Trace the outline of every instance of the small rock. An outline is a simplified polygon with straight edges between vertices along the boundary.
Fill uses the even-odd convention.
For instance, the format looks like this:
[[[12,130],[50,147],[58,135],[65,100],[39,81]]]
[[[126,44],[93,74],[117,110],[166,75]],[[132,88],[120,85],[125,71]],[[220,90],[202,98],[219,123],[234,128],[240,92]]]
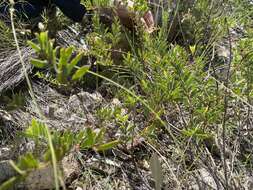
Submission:
[[[114,97],[111,103],[113,106],[121,106],[122,105],[119,99],[115,98]]]
[[[30,173],[28,177],[26,179],[24,183],[25,187],[31,190],[46,189],[52,189],[55,187],[54,182],[54,175],[53,168],[51,165],[47,166]],[[81,172],[81,168],[80,170],[79,164],[75,158],[74,152],[69,154],[62,159],[60,166],[59,164],[59,168],[63,168],[62,169],[64,184],[70,184]]]
[[[196,178],[192,178],[192,184],[190,189],[198,190],[205,189],[209,189],[218,190],[218,188],[214,179],[212,175],[204,168],[199,168],[201,169],[196,170]]]
[[[63,118],[66,114],[66,109],[62,108],[59,108],[55,110],[54,115],[55,117],[59,118]]]
[[[54,184],[54,174],[53,169],[51,165],[35,170],[29,174],[26,178],[24,183],[20,184],[21,186],[31,190],[46,189],[53,189],[55,185]]]
[[[11,156],[12,151],[11,150],[9,147],[2,147],[4,148],[0,148],[0,160],[5,160],[10,158]]]
[[[84,190],[80,187],[77,187],[76,190]]]
[[[17,184],[19,188],[32,190],[45,189],[52,189],[55,187],[54,178],[54,174],[52,165],[46,165],[29,173],[29,174],[25,179],[25,181],[24,181],[19,184]],[[75,158],[75,154],[71,153],[69,155],[65,156],[62,160],[61,165],[60,163],[58,169],[62,169],[64,184],[69,184],[78,177],[78,176],[81,172],[81,170],[79,166],[79,164]],[[0,184],[9,179],[17,174],[10,164],[9,161],[1,161],[0,164]]]
[[[216,183],[213,177],[212,176],[206,169],[202,168],[203,169],[199,169],[199,171],[198,171],[200,175],[200,177],[205,184],[207,184],[214,189],[217,189]]]
[[[81,172],[81,169],[79,164],[75,157],[74,153],[70,153],[69,155],[64,157],[62,161],[62,165],[64,176],[64,178],[65,184],[69,184],[76,179]]]
[[[76,111],[84,109],[82,108],[86,108],[89,109],[84,111],[86,111],[94,109],[98,104],[102,102],[102,98],[101,94],[97,93],[91,93],[93,94],[86,92],[82,92],[76,95],[71,96],[69,99],[68,106],[69,104],[70,110]]]

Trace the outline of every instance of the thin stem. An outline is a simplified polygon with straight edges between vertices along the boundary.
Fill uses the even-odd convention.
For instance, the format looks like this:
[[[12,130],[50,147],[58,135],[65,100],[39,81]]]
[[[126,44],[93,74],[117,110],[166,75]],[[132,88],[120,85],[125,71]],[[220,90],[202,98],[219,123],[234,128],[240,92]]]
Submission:
[[[225,185],[225,189],[229,189],[228,179],[227,168],[225,156],[226,147],[225,149],[226,143],[226,124],[227,118],[228,100],[229,92],[226,88],[225,90],[224,102],[224,112],[222,124],[222,153],[224,169]],[[231,37],[228,25],[227,20],[226,21],[227,29],[229,45],[229,52],[228,65],[228,69],[226,74],[226,78],[224,82],[224,86],[227,87],[228,87],[229,83],[230,74],[232,58],[232,46]]]
[[[19,57],[26,80],[27,84],[28,84],[29,92],[31,96],[32,100],[36,107],[38,111],[38,113],[41,118],[45,118],[45,117],[40,108],[36,100],[31,83],[26,68],[22,55],[18,41],[16,33],[16,31],[14,23],[14,7],[13,9],[14,2],[11,0],[10,1],[11,6],[10,10],[11,26],[15,43],[18,53]],[[55,153],[52,141],[52,138],[48,127],[46,125],[46,130],[48,138],[48,142],[51,153],[53,166],[55,182],[55,189],[58,190],[59,190],[58,172],[57,167],[57,162]]]

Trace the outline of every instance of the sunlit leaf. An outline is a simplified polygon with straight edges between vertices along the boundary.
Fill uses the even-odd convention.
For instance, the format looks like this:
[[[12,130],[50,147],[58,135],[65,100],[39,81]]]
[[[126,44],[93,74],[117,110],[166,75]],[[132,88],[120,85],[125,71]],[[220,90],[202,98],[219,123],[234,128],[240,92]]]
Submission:
[[[72,80],[77,80],[83,77],[87,72],[89,70],[89,66],[84,66],[82,67],[76,71],[72,78]]]
[[[31,41],[29,41],[27,42],[30,47],[37,52],[40,52],[41,50],[41,49],[38,45]]]
[[[118,145],[120,142],[120,140],[115,140],[110,142],[94,147],[95,150],[99,152],[101,151],[105,151],[109,149],[111,149]]]
[[[84,54],[80,53],[76,56],[75,57],[70,63],[68,66],[67,70],[67,74],[70,75],[72,70],[77,64],[81,59],[83,55]]]
[[[30,61],[32,65],[33,65],[38,68],[45,68],[46,67],[48,62],[46,61],[48,60],[41,60],[32,58]]]

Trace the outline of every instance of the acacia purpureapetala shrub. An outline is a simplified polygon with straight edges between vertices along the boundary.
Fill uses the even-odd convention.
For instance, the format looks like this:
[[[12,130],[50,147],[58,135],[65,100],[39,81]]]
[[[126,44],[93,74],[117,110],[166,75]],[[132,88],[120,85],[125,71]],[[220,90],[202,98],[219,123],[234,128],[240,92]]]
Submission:
[[[125,144],[140,136],[164,152],[171,145],[175,149],[167,156],[180,166],[179,173],[183,173],[197,168],[209,151],[218,156],[225,177],[218,180],[228,189],[234,185],[228,182],[233,178],[227,175],[226,157],[228,148],[231,152],[237,148],[232,145],[242,128],[252,126],[251,119],[252,119],[253,71],[252,63],[253,57],[252,48],[253,42],[252,19],[252,3],[246,0],[242,1],[220,1],[196,0],[191,2],[181,1],[172,1],[162,9],[158,10],[162,19],[157,19],[157,29],[152,33],[147,33],[140,25],[135,33],[121,26],[118,19],[113,19],[113,24],[109,27],[101,23],[98,15],[93,16],[93,31],[84,38],[90,48],[72,58],[73,53],[80,51],[74,47],[58,48],[54,47],[53,42],[48,38],[46,33],[37,34],[38,44],[30,42],[31,47],[36,51],[39,59],[34,59],[30,62],[43,73],[45,68],[49,69],[51,76],[60,84],[68,85],[70,87],[88,77],[87,73],[103,79],[106,83],[102,83],[112,92],[113,96],[119,97],[127,111],[124,116],[119,109],[103,108],[96,113],[102,126],[105,121],[113,121],[120,129],[120,135],[119,140],[109,142],[103,145],[98,145],[95,139],[100,138],[100,134],[87,130],[85,134],[92,137],[89,146],[99,151],[97,147],[112,148],[121,143]],[[243,150],[244,144],[239,143],[245,141],[249,143],[252,139],[252,134],[248,131],[238,144],[241,149],[241,153],[236,155],[234,166],[252,166],[252,152]],[[95,58],[97,67],[110,68],[109,74],[99,70],[95,72],[89,70],[90,65],[77,65],[83,55]],[[228,53],[223,62],[213,58],[219,54],[217,48],[222,42]],[[161,145],[158,137],[162,134],[166,134],[169,139],[170,145],[166,146]],[[138,125],[131,121],[134,115],[143,115],[142,125]],[[137,1],[135,10],[145,10],[148,5],[143,1]],[[123,39],[129,48],[122,50],[117,45]],[[238,38],[232,35],[235,28],[239,28],[242,35]],[[113,52],[115,48],[120,54],[120,59],[113,59]],[[66,153],[74,143],[70,143],[67,148],[63,146],[63,150],[55,151]],[[56,132],[59,143],[64,145],[65,137],[61,137]],[[153,164],[159,165],[156,156],[152,156]],[[177,175],[178,181],[183,182],[183,176]],[[217,72],[218,67],[223,66],[224,70]],[[122,77],[121,72],[127,73],[128,77]],[[107,1],[99,2],[99,6],[104,3],[108,5]],[[72,139],[73,134],[68,132]],[[216,76],[220,74],[226,77]],[[161,184],[156,185],[158,189]],[[56,53],[60,49],[60,54]],[[101,129],[102,133],[107,133]]]

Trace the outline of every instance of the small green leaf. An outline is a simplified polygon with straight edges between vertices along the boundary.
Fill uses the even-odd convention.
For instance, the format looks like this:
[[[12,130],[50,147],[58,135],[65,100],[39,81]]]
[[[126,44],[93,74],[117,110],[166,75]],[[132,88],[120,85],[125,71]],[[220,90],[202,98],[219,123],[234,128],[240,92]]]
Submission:
[[[68,151],[65,151],[63,146],[61,144],[60,146],[62,147],[54,148],[54,153],[56,157],[57,161],[59,161],[64,157],[67,152]],[[52,160],[52,156],[51,151],[52,150],[48,149],[43,156],[45,162],[51,162]]]
[[[38,68],[44,68],[47,66],[47,62],[48,61],[44,60],[35,59],[34,58],[30,60],[31,64]]]
[[[80,143],[85,137],[85,133],[86,132],[82,131],[80,132],[79,132],[75,138],[76,142],[76,143]]]
[[[97,133],[93,132],[91,128],[87,128],[85,135],[85,137],[82,141],[81,146],[80,144],[81,149],[85,149],[89,148],[88,149],[92,147],[93,145],[94,147],[95,142],[95,138],[96,134]]]
[[[25,161],[26,169],[30,168],[28,169],[34,169],[39,167],[39,163],[38,160],[36,160],[34,156],[30,153],[26,154],[23,158],[24,163]]]
[[[105,151],[109,149],[111,149],[118,145],[120,142],[120,140],[115,140],[110,142],[94,147],[95,150],[99,152],[101,151]]]
[[[65,55],[65,50],[66,49],[62,48],[60,50],[60,57],[58,67],[58,71],[60,72],[61,71],[63,66],[67,64],[67,61]]]
[[[70,58],[74,49],[75,48],[71,46],[67,48],[62,48],[60,49],[60,53],[59,68],[60,70],[64,67],[62,66],[66,66],[67,65]]]
[[[83,77],[87,72],[89,70],[89,66],[84,66],[82,67],[76,71],[72,78],[72,80],[77,80]]]
[[[75,57],[70,63],[68,66],[67,71],[67,73],[69,76],[72,70],[77,64],[81,59],[83,55],[84,54],[80,53],[76,56]]]
[[[37,52],[37,53],[41,51],[41,49],[38,45],[31,41],[29,41],[27,42],[30,47]]]
[[[192,45],[194,46],[189,46],[190,50],[193,56],[195,53],[196,49],[196,45]]]
[[[39,162],[34,157],[31,153],[29,153],[25,155],[20,157],[17,164],[15,166],[15,163],[11,161],[10,163],[15,170],[21,175],[25,175],[27,170],[31,169],[35,169],[39,167]]]
[[[45,124],[41,123],[34,119],[32,119],[30,126],[25,130],[24,135],[29,138],[33,139],[37,143],[42,139],[46,140],[47,139],[47,135],[46,128]]]
[[[42,50],[46,50],[48,41],[48,32],[41,32],[38,36],[38,37],[41,47]]]
[[[91,128],[87,128],[87,129],[86,133],[87,137],[86,145],[89,146],[93,146],[95,143],[95,134],[96,136],[95,132],[93,132]]]

